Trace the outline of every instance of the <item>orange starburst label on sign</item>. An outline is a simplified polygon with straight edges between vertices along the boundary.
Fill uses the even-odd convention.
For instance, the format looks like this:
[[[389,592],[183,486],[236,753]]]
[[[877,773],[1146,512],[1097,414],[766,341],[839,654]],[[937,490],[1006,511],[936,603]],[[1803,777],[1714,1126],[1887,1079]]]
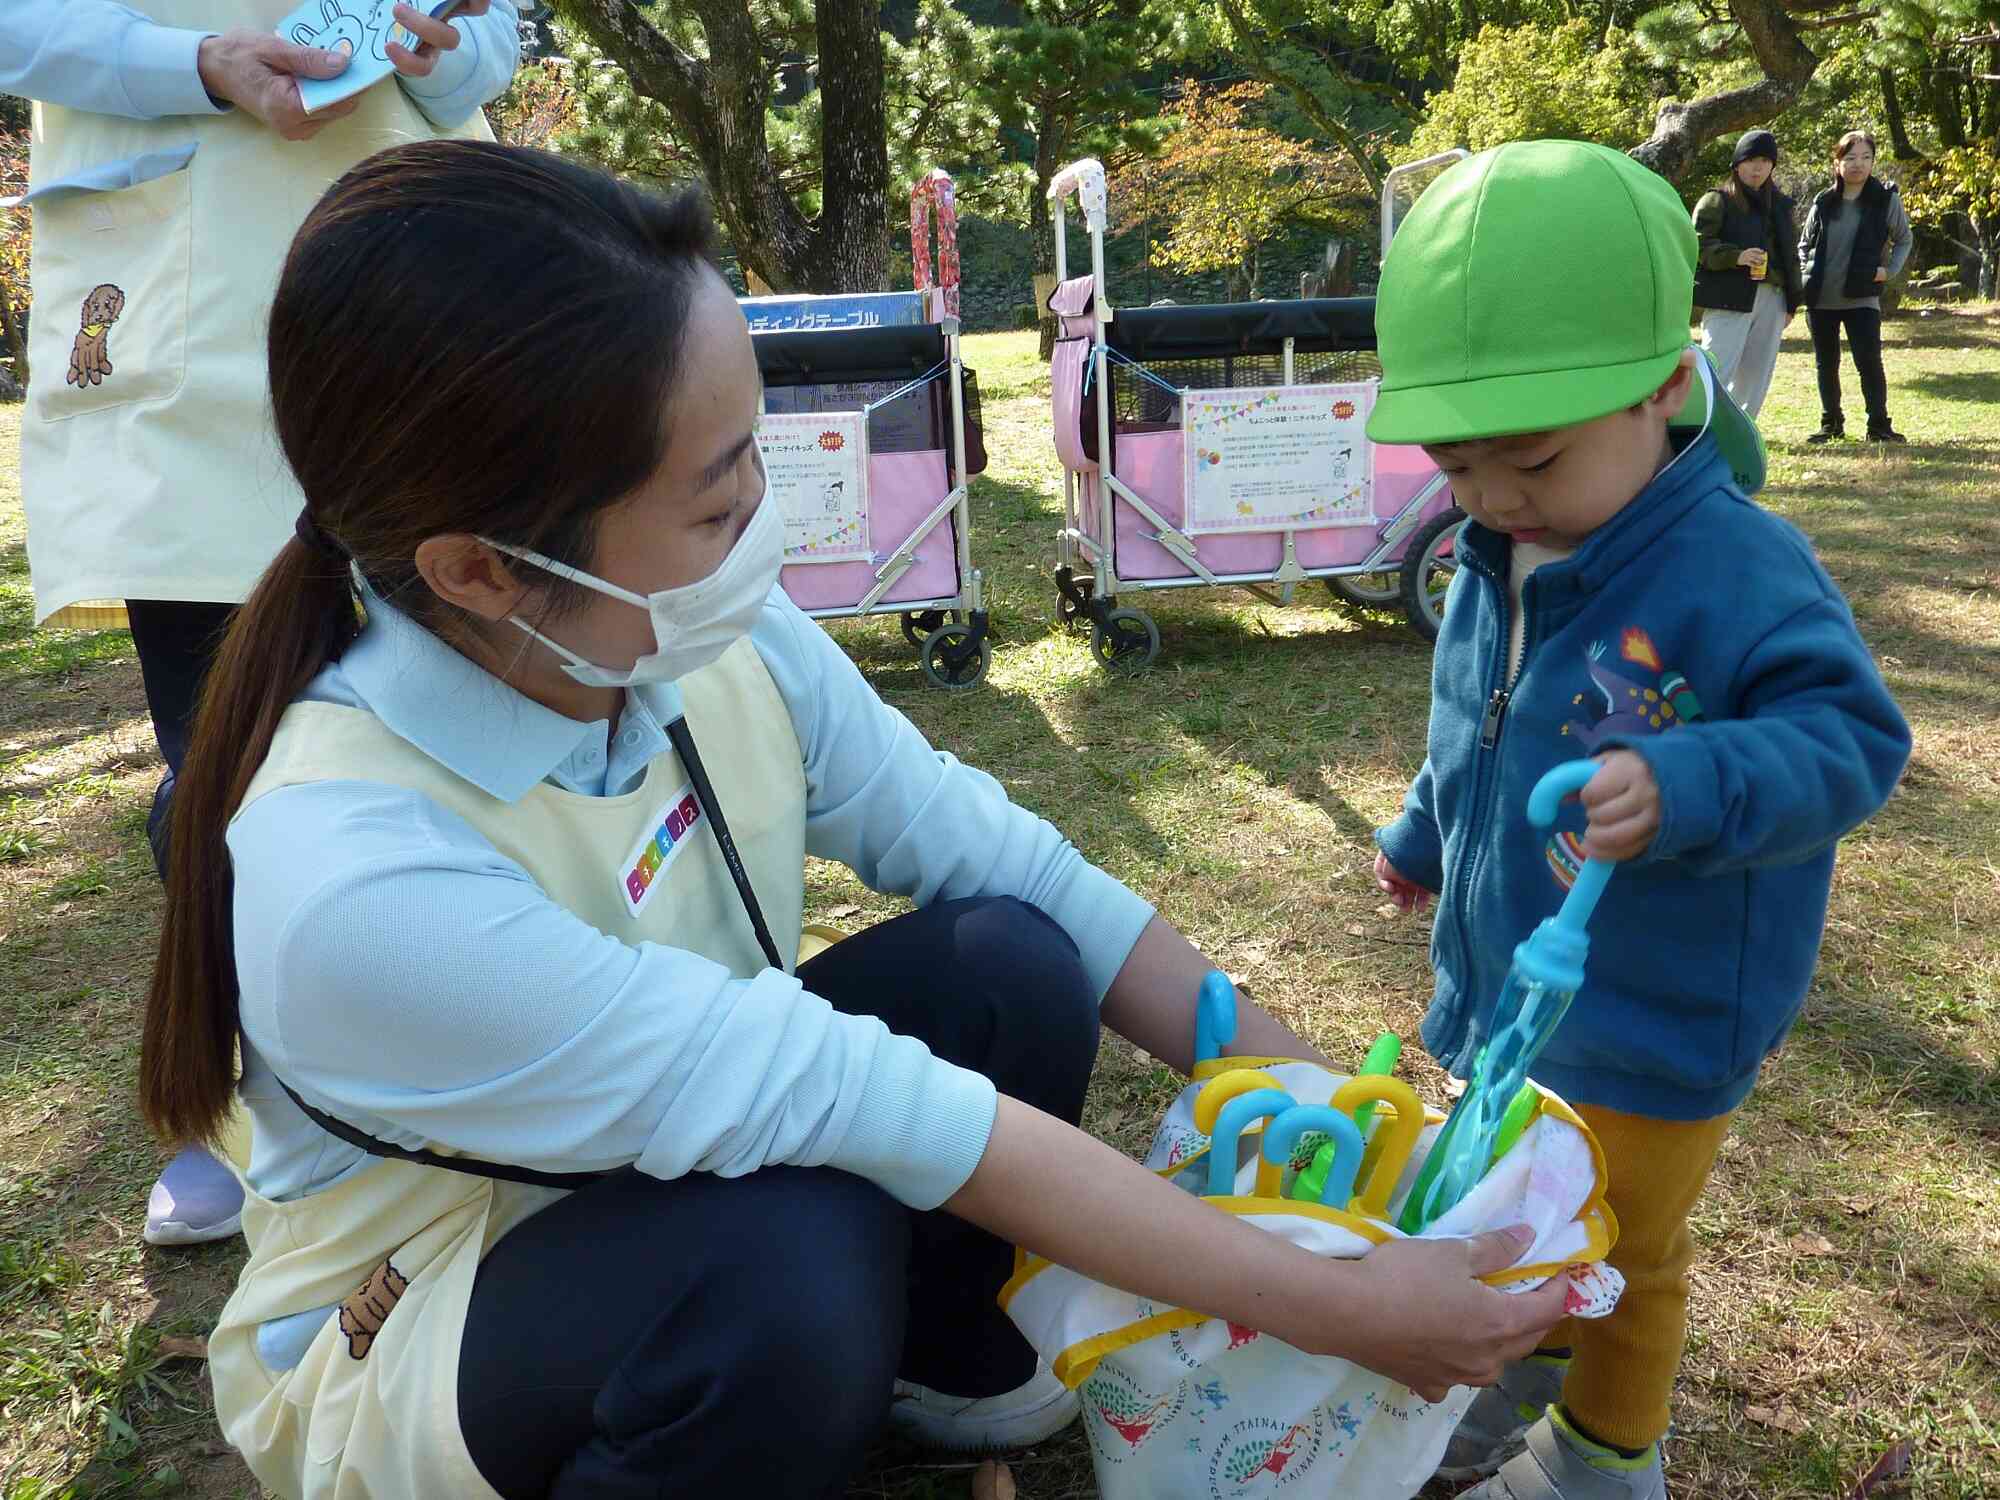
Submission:
[[[1335,403],[1333,407],[1333,413],[1338,419],[1345,420],[1350,419],[1356,414],[1356,406],[1354,402],[1347,400],[1342,400]]]
[[[819,446],[824,450],[830,452],[839,452],[845,445],[844,435],[836,431],[829,431],[822,432],[818,440]]]

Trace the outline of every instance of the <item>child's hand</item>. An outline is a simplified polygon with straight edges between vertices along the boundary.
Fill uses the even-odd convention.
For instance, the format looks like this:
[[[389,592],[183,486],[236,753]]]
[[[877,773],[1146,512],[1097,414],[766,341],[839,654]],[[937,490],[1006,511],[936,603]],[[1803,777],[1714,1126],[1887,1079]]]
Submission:
[[[1600,768],[1578,794],[1589,819],[1582,847],[1587,856],[1613,861],[1629,860],[1645,852],[1660,827],[1660,798],[1658,786],[1644,759],[1635,752],[1617,748],[1597,758]]]
[[[1420,913],[1429,902],[1432,893],[1402,875],[1388,860],[1386,856],[1378,851],[1374,867],[1374,876],[1379,887],[1406,913]]]

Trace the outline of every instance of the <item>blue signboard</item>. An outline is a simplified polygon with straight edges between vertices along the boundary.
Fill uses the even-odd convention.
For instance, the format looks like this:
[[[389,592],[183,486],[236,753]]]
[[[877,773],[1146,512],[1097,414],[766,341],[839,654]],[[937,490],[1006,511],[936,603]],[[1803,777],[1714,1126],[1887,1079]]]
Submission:
[[[924,294],[914,291],[883,293],[753,297],[738,299],[752,333],[865,328],[920,325],[926,322]]]

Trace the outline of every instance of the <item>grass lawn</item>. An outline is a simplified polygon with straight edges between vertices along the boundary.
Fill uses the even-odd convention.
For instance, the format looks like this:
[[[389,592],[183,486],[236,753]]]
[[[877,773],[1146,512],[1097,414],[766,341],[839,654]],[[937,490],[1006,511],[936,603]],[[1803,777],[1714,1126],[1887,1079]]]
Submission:
[[[1818,984],[1802,1023],[1745,1112],[1694,1222],[1700,1250],[1669,1478],[1677,1497],[1801,1500],[1836,1495],[1892,1444],[1913,1444],[1905,1494],[1940,1500],[2000,1496],[2000,679],[2000,314],[1991,309],[1899,319],[1885,328],[1895,416],[1909,447],[1802,446],[1818,415],[1802,322],[1787,337],[1764,423],[1773,443],[1768,503],[1806,529],[1849,598],[1917,732],[1915,759],[1899,796],[1844,848]],[[1133,886],[1333,1057],[1355,1057],[1384,1026],[1413,1037],[1428,991],[1423,928],[1387,912],[1367,877],[1373,828],[1391,815],[1423,754],[1429,654],[1395,615],[1363,615],[1312,586],[1288,609],[1209,589],[1153,596],[1165,650],[1147,677],[1114,681],[1054,621],[1051,561],[1060,487],[1032,334],[969,339],[981,378],[992,467],[974,486],[975,554],[988,576],[998,648],[986,687],[954,696],[926,687],[893,619],[833,626],[873,683],[938,743],[985,769]],[[142,997],[160,908],[143,826],[158,767],[129,638],[121,633],[34,633],[15,461],[21,408],[0,408],[0,1500],[92,1495],[257,1496],[258,1488],[215,1431],[202,1367],[169,1341],[203,1333],[234,1281],[241,1243],[162,1253],[139,1242],[145,1192],[164,1156],[138,1122],[132,1099]],[[1099,1134],[1137,1151],[1176,1080],[1107,1039],[1090,1109]],[[886,1448],[852,1494],[898,1500],[966,1495],[968,1468]],[[1083,1441],[1074,1433],[1014,1463],[1029,1500],[1095,1495]],[[857,925],[898,909],[831,867],[809,870],[810,917]],[[1411,1049],[1403,1071],[1436,1101],[1442,1077]]]

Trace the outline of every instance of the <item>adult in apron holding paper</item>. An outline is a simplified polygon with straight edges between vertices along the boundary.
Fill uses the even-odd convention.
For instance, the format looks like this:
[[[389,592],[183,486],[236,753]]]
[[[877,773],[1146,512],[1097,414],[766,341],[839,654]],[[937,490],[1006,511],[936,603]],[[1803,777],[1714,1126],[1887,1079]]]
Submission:
[[[387,146],[442,135],[489,138],[479,107],[505,89],[514,70],[519,32],[511,0],[469,0],[450,24],[398,6],[412,45],[386,44],[398,79],[306,116],[295,79],[338,75],[360,24],[284,39],[275,30],[298,0],[9,0],[0,7],[0,89],[36,99],[28,196],[34,211],[32,381],[22,435],[22,480],[38,624],[93,627],[130,623],[165,771],[148,825],[158,859],[199,687],[226,620],[288,535],[300,499],[266,419],[263,338],[270,293],[292,235],[319,194],[354,163]],[[145,1237],[155,1243],[193,1243],[234,1234],[241,1197],[234,1177],[204,1151],[186,1151],[171,1162],[152,1192]]]
[[[352,172],[306,220],[275,295],[269,346],[279,439],[306,495],[295,531],[230,628],[178,798],[162,956],[148,1008],[143,1092],[150,1119],[175,1139],[208,1136],[239,1092],[256,1120],[245,1221],[252,1256],[209,1344],[220,1421],[265,1485],[282,1496],[818,1496],[838,1493],[882,1420],[959,1452],[1042,1438],[1077,1409],[993,1303],[1019,1243],[1128,1287],[1356,1357],[1428,1391],[1488,1379],[1562,1312],[1562,1287],[1509,1298],[1474,1282],[1524,1248],[1510,1233],[1327,1262],[1212,1211],[1076,1129],[1102,1023],[1186,1067],[1204,958],[1146,905],[978,772],[931,748],[776,586],[784,537],[754,437],[761,387],[745,321],[710,259],[711,226],[698,195],[661,203],[558,156],[446,142],[388,152]],[[798,964],[805,853],[839,862],[917,907]],[[1248,1052],[1311,1055],[1283,1026],[1250,1009],[1236,1039]]]

